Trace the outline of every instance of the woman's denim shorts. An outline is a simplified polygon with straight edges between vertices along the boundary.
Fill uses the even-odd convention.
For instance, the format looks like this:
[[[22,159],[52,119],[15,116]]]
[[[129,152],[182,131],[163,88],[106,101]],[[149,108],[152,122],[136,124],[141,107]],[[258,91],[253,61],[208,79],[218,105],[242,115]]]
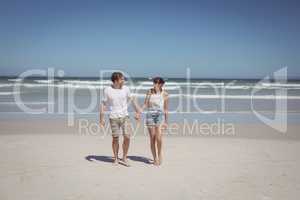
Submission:
[[[153,108],[148,108],[146,114],[146,125],[149,126],[159,126],[162,122],[162,116],[163,112],[159,109]]]

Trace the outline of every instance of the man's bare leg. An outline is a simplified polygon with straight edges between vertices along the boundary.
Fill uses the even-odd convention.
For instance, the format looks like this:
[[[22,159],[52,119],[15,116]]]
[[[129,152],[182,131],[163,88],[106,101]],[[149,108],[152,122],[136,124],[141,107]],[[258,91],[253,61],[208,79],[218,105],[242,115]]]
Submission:
[[[118,163],[118,158],[119,144],[119,137],[113,137],[112,142],[112,146],[114,157],[114,162],[113,162],[116,166]]]
[[[123,146],[122,144],[123,150],[123,159],[122,159],[125,165],[128,166],[129,166],[129,164],[127,160],[127,156],[129,148],[130,142],[130,136],[128,135],[124,135],[123,140]]]

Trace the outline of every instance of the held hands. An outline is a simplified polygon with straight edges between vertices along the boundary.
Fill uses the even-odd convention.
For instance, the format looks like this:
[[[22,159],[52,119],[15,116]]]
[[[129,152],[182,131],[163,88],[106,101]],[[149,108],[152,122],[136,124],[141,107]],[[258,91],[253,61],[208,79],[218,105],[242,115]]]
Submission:
[[[136,112],[134,118],[138,121],[140,121],[141,115],[141,113],[140,112]]]
[[[105,121],[102,119],[100,119],[99,124],[101,128],[104,128],[105,126]]]

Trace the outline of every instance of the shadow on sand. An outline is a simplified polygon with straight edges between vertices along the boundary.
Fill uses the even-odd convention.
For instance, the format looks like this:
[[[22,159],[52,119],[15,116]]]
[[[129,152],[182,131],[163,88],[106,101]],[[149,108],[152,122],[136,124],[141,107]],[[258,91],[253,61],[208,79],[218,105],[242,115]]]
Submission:
[[[93,155],[89,155],[85,157],[85,159],[91,162],[96,161],[106,162],[109,163],[113,163],[114,159],[113,157],[109,156]],[[127,158],[133,161],[140,162],[147,164],[152,164],[153,160],[146,157],[140,156],[128,156]]]

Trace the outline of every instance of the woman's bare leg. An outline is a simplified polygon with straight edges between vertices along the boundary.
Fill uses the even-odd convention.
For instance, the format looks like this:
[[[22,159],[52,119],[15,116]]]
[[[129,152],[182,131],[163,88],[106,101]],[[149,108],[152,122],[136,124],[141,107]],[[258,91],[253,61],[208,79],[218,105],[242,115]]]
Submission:
[[[151,126],[148,127],[148,128],[150,140],[150,145],[153,158],[154,162],[154,164],[157,164],[157,159],[156,148],[155,133],[155,128]]]
[[[157,146],[158,156],[159,165],[162,164],[162,131],[160,125],[159,127],[155,127],[155,137]]]

